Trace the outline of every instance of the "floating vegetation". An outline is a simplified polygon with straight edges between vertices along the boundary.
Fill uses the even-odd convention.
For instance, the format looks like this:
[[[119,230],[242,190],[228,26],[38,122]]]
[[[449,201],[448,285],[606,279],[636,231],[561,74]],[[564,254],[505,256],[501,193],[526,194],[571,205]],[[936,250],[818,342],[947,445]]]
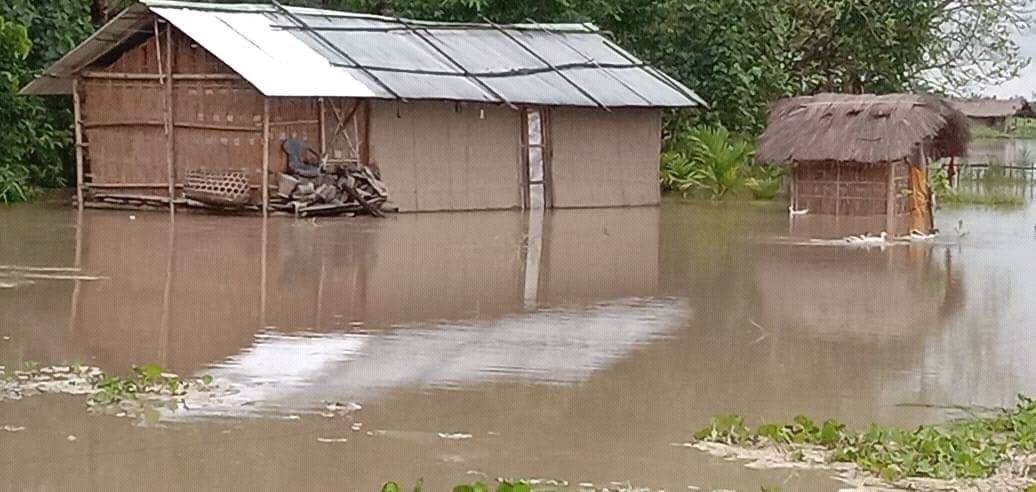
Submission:
[[[754,468],[813,468],[839,471],[842,479],[860,486],[889,485],[914,489],[993,490],[1018,490],[1036,486],[1036,478],[1029,475],[1029,468],[1036,468],[1036,401],[1019,395],[1019,403],[1012,409],[1004,409],[989,417],[974,416],[938,425],[923,425],[912,431],[875,425],[863,432],[849,432],[842,423],[830,419],[819,424],[804,416],[797,417],[790,423],[762,425],[753,433],[740,416],[714,416],[708,425],[694,434],[694,441],[684,444],[714,455],[750,461],[747,466]]]
[[[464,484],[453,487],[452,492],[489,492],[493,489],[496,492],[532,492],[533,488],[526,482],[518,482],[500,481],[496,488],[492,489],[483,482],[477,482],[473,484]],[[387,482],[382,487],[381,492],[402,492],[402,490],[396,482]],[[419,480],[412,490],[414,492],[423,492],[423,480]]]
[[[96,384],[103,376],[103,372],[99,368],[80,366],[64,366],[40,367],[38,363],[32,362],[26,362],[22,370],[16,370],[8,374],[5,368],[0,367],[0,401],[9,400],[19,400],[23,398],[43,394],[55,394],[88,395],[94,393]]]
[[[107,375],[99,368],[79,365],[42,367],[36,362],[26,362],[23,369],[7,375],[4,368],[0,366],[0,400],[19,400],[26,397],[44,394],[89,395],[87,405],[91,413],[137,418],[141,418],[150,423],[156,422],[159,416],[158,409],[164,407],[173,410],[187,407],[189,401],[192,406],[200,406],[224,389],[215,387],[210,376],[194,379],[183,379],[176,375],[167,372],[157,365],[134,366],[127,377]]]

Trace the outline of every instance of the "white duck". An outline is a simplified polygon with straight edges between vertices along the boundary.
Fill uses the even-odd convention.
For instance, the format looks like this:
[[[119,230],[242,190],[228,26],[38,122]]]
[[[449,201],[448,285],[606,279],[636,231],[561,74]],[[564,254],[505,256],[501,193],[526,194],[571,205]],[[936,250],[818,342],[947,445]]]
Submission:
[[[788,208],[790,216],[807,215],[809,211],[809,209],[798,210],[794,209],[793,205]]]
[[[925,242],[934,240],[937,234],[926,234],[916,229],[912,230],[909,236],[909,240],[912,242]]]
[[[862,246],[866,247],[873,246],[884,246],[887,242],[887,232],[883,232],[878,236],[863,235],[853,236],[849,236],[845,238],[845,242],[853,246]]]

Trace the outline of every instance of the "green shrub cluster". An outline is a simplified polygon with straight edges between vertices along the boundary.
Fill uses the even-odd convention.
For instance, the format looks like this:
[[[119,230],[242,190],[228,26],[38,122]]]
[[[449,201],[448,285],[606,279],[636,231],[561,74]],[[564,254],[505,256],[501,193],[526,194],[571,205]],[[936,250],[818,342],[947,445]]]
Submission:
[[[760,165],[753,162],[755,147],[752,140],[735,134],[720,126],[699,126],[680,133],[666,142],[666,149],[662,154],[660,174],[660,182],[664,191],[677,192],[685,195],[703,195],[713,199],[722,199],[731,196],[750,194],[754,199],[771,200],[776,197],[780,189],[784,168]]]

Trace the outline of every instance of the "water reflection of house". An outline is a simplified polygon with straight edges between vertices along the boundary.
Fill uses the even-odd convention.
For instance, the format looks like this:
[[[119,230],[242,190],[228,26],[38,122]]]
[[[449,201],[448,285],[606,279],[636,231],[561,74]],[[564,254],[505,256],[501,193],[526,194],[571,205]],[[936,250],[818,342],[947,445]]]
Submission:
[[[953,106],[964,114],[971,124],[995,128],[1002,131],[1007,131],[1011,129],[1016,117],[1029,118],[1036,117],[1032,107],[1024,98],[1019,97],[1010,99],[980,98],[952,101]]]
[[[658,282],[659,209],[651,208],[556,211],[545,216],[541,261],[527,262],[527,216],[520,213],[405,215],[390,220],[361,223],[330,222],[317,225],[272,221],[260,230],[243,218],[178,217],[173,224],[164,216],[142,215],[130,223],[123,214],[93,213],[84,214],[81,264],[90,272],[103,272],[110,280],[82,284],[77,290],[71,329],[74,340],[106,367],[120,368],[132,363],[159,362],[181,372],[226,358],[251,345],[256,334],[270,326],[281,332],[377,331],[449,320],[493,320],[543,306],[602,302],[621,298],[654,296]],[[530,306],[525,283],[534,282],[538,288]]]
[[[970,136],[967,121],[961,113],[936,97],[910,94],[870,95],[819,94],[782,100],[771,109],[767,130],[759,138],[757,158],[761,163],[790,166],[792,171],[791,208],[806,214],[793,216],[793,228],[809,231],[817,228],[855,234],[886,232],[892,235],[903,235],[913,230],[928,231],[934,228],[927,176],[929,159],[964,155]]]

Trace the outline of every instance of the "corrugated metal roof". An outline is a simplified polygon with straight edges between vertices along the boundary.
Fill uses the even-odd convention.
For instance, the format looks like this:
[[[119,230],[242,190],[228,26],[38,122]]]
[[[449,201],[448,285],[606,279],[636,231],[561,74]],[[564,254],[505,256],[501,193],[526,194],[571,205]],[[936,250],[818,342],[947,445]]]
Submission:
[[[213,4],[157,0],[146,0],[127,9],[22,91],[27,94],[68,94],[71,78],[135,35],[143,35],[151,30],[149,12],[165,19],[229,66],[266,96],[307,96],[397,99],[438,99],[523,104],[620,107],[686,107],[706,105],[694,92],[615,45],[589,24],[526,24],[514,25],[439,23],[317,9],[251,4]]]

